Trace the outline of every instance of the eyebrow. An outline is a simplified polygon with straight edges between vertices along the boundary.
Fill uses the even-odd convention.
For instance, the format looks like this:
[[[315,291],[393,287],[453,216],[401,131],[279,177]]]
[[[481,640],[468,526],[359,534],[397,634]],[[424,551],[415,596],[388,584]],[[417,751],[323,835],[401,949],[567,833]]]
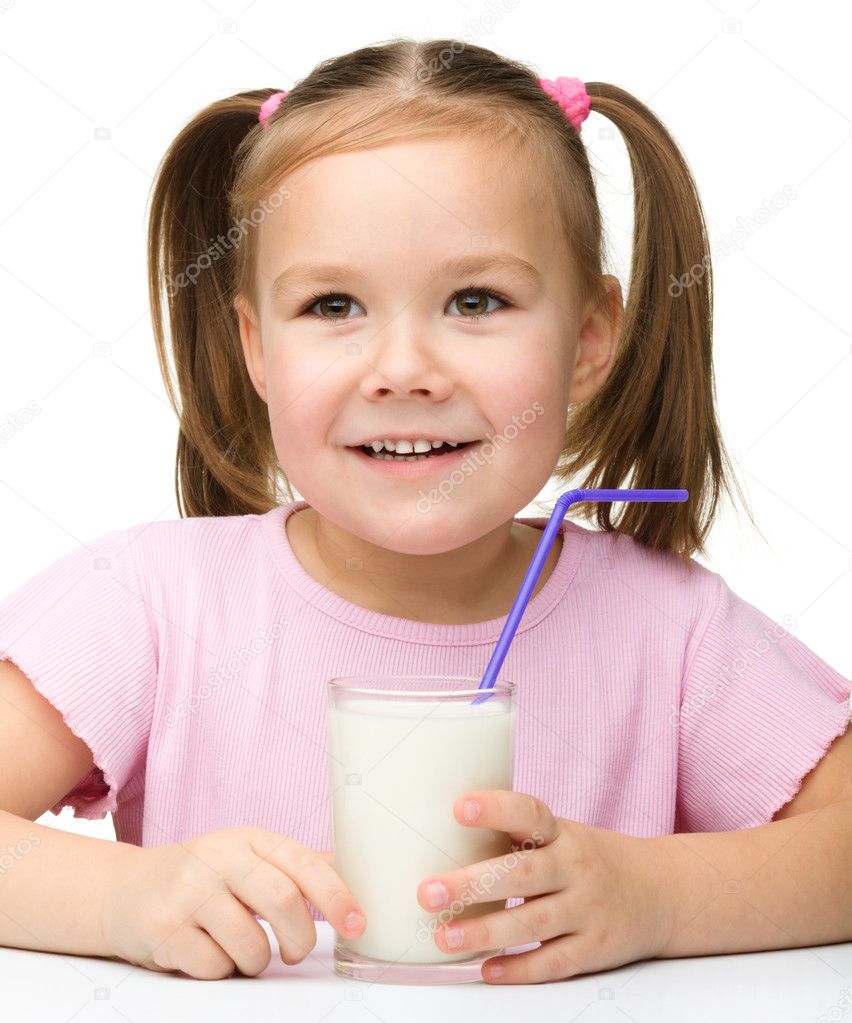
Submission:
[[[510,253],[498,252],[492,254],[472,255],[450,260],[438,265],[432,265],[428,269],[430,276],[452,275],[462,277],[482,273],[505,271],[512,273],[532,285],[540,285],[542,281],[541,273],[529,262]],[[271,288],[272,295],[278,296],[295,287],[313,282],[342,286],[349,280],[365,281],[367,276],[361,269],[335,264],[303,263],[291,265],[275,278]]]

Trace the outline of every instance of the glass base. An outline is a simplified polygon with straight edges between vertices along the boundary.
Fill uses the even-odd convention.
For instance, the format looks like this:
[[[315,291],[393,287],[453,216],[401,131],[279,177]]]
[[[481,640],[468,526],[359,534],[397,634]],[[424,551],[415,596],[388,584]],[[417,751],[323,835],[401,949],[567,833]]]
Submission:
[[[336,974],[351,979],[389,984],[424,985],[455,984],[482,981],[482,966],[487,959],[504,953],[506,949],[497,949],[463,961],[423,963],[390,962],[371,958],[354,952],[334,943],[334,969]]]

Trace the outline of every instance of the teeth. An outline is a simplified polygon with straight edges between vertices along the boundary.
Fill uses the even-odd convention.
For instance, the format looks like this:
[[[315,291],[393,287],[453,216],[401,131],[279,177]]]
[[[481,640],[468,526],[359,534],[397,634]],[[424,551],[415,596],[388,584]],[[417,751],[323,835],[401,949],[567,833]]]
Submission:
[[[395,441],[387,438],[383,440],[375,440],[368,443],[375,453],[384,452],[394,452],[400,455],[424,454],[445,444],[453,449],[458,446],[458,442],[443,441],[437,440],[431,441],[423,439],[417,439],[413,441],[402,439]]]
[[[423,454],[404,456],[400,456],[396,454],[382,453],[377,453],[374,457],[381,460],[404,461],[412,462],[426,459],[429,456]]]

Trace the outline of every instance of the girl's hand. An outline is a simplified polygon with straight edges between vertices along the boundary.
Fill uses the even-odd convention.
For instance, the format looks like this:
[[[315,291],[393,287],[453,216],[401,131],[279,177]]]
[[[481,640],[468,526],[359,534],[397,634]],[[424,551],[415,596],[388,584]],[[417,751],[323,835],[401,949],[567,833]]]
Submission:
[[[483,790],[464,794],[454,804],[454,816],[460,824],[507,832],[514,842],[514,852],[424,880],[416,891],[420,905],[434,913],[446,907],[434,939],[443,952],[477,952],[541,942],[537,949],[512,955],[494,956],[483,965],[483,980],[504,983],[537,983],[603,970],[657,955],[669,940],[674,910],[666,886],[667,851],[657,842],[554,817],[548,807],[534,796],[507,790]],[[524,904],[464,920],[454,927],[451,919],[473,902],[495,902],[518,897],[525,898]],[[443,894],[442,884],[447,896],[433,905],[428,897]],[[474,803],[466,816],[467,801]]]
[[[364,913],[333,867],[331,854],[312,850],[293,839],[254,826],[215,830],[187,841],[148,848],[122,846],[104,892],[101,921],[104,944],[112,954],[155,971],[182,971],[197,979],[222,979],[237,971],[252,977],[267,968],[271,958],[268,936],[253,913],[268,921],[278,942],[283,963],[300,963],[316,944],[316,928],[305,900],[306,896],[341,935],[357,938],[365,928]],[[361,919],[348,919],[352,913],[361,914]]]

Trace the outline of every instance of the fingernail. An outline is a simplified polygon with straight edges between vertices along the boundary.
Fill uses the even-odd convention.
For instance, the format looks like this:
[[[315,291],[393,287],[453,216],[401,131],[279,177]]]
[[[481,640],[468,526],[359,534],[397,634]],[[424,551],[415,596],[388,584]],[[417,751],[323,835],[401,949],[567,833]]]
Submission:
[[[442,882],[433,882],[426,885],[426,898],[430,907],[436,908],[444,904],[448,898],[448,890]]]
[[[457,927],[444,927],[444,937],[447,947],[453,949],[461,948],[464,938],[464,932],[463,928]]]
[[[470,800],[466,800],[463,805],[463,816],[466,821],[471,822],[476,821],[480,813],[480,806],[477,800],[472,799]]]
[[[351,911],[347,916],[344,923],[344,929],[350,932],[355,932],[359,930],[364,921],[364,917],[359,913],[355,911]]]

